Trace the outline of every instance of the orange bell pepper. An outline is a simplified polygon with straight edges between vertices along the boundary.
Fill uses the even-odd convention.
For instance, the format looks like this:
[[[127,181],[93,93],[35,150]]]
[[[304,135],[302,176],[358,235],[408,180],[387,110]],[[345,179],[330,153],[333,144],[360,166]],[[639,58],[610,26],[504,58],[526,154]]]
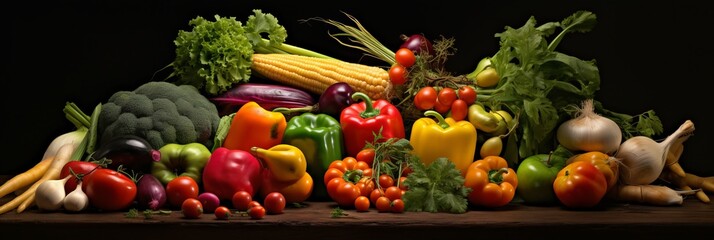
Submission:
[[[238,110],[233,118],[228,132],[222,146],[231,149],[241,150],[250,152],[251,147],[256,147],[268,149],[282,142],[283,137],[287,124],[286,118],[282,113],[269,111],[260,106],[257,102],[252,101],[245,104]]]
[[[472,189],[471,193],[467,196],[470,203],[476,206],[491,207],[497,207],[504,206],[510,202],[514,197],[518,182],[516,172],[511,168],[509,168],[505,159],[499,156],[490,156],[473,162],[468,168],[465,179],[464,185]]]

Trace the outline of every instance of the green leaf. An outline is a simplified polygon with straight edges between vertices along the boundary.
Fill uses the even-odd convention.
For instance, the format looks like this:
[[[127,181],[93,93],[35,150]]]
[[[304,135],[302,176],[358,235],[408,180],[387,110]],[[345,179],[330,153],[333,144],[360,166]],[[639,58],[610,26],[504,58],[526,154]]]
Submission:
[[[467,207],[467,197],[470,189],[464,186],[464,179],[459,170],[457,170],[454,164],[446,158],[439,158],[427,166],[421,163],[413,163],[413,171],[406,179],[405,184],[409,189],[403,197],[406,211],[427,212],[441,212],[462,213],[466,211]]]
[[[269,40],[269,44],[274,46],[284,43],[287,37],[287,31],[282,25],[278,24],[278,20],[271,13],[264,14],[260,9],[253,9],[254,15],[249,16],[249,17],[244,28],[246,36],[253,46],[259,46],[264,45],[262,34],[267,34]]]

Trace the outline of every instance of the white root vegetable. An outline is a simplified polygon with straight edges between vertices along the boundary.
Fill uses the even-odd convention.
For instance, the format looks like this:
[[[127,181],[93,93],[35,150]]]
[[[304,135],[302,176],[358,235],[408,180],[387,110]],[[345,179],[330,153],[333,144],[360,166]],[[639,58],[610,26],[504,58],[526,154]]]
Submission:
[[[567,149],[573,151],[583,151],[587,152],[594,151],[602,152],[610,155],[616,151],[622,142],[622,133],[620,127],[611,119],[601,116],[594,112],[594,107],[592,98],[584,101],[582,107],[575,118],[567,120],[559,126],[556,135],[558,142]]]
[[[683,202],[683,195],[693,194],[697,191],[676,191],[666,186],[656,185],[617,185],[619,186],[610,192],[612,198],[618,201],[634,203],[639,203],[662,206],[677,205],[681,205]]]
[[[65,184],[71,176],[68,176],[62,179],[58,179],[48,180],[41,183],[37,188],[35,195],[35,203],[40,210],[51,211],[55,211],[61,209],[63,205],[63,201],[66,196],[64,188]]]
[[[694,124],[690,120],[686,120],[674,133],[670,135],[662,142],[658,142],[648,137],[642,136],[636,136],[629,139],[622,143],[614,156],[621,161],[622,165],[620,173],[620,181],[626,185],[645,185],[650,184],[656,180],[661,174],[665,166],[668,157],[670,146],[681,138],[686,138],[694,132]]]
[[[72,212],[79,212],[85,210],[89,205],[89,201],[88,197],[84,191],[83,193],[82,187],[82,183],[81,181],[77,183],[77,187],[73,191],[66,195],[66,196],[63,200],[63,206],[65,210]]]

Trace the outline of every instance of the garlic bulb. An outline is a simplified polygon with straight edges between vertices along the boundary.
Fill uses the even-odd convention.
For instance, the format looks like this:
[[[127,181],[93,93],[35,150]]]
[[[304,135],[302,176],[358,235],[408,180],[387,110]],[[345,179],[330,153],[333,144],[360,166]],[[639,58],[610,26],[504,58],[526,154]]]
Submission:
[[[566,121],[560,125],[557,131],[557,141],[565,148],[573,152],[583,151],[587,152],[596,151],[608,154],[614,153],[619,147],[622,140],[622,133],[619,125],[610,119],[599,115],[594,112],[594,104],[592,98],[584,101],[582,107],[575,118]]]
[[[622,143],[617,151],[615,157],[621,161],[622,165],[620,173],[620,181],[625,184],[630,185],[647,185],[652,183],[661,175],[668,157],[670,148],[674,142],[680,142],[681,138],[686,138],[693,133],[694,127],[693,123],[689,119],[681,125],[677,131],[670,135],[662,142],[658,142],[648,137],[642,136],[636,136],[629,139]]]

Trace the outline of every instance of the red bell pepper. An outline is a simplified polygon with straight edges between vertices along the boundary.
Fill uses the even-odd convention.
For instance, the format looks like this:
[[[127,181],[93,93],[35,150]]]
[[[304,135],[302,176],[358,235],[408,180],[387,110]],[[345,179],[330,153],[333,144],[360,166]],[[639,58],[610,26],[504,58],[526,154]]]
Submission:
[[[204,190],[215,194],[223,201],[230,201],[235,193],[242,190],[247,192],[255,197],[262,184],[262,174],[263,168],[260,162],[249,152],[241,150],[234,150],[223,147],[215,149],[203,170],[202,178]]]
[[[342,111],[340,117],[340,122],[342,127],[345,145],[348,156],[356,156],[359,151],[363,149],[367,142],[371,143],[375,141],[375,134],[380,134],[380,128],[382,137],[376,141],[381,142],[391,138],[405,138],[405,130],[402,115],[396,107],[388,101],[383,99],[371,100],[366,94],[359,92],[354,92],[351,97],[356,101],[361,98],[363,102],[353,103]]]

